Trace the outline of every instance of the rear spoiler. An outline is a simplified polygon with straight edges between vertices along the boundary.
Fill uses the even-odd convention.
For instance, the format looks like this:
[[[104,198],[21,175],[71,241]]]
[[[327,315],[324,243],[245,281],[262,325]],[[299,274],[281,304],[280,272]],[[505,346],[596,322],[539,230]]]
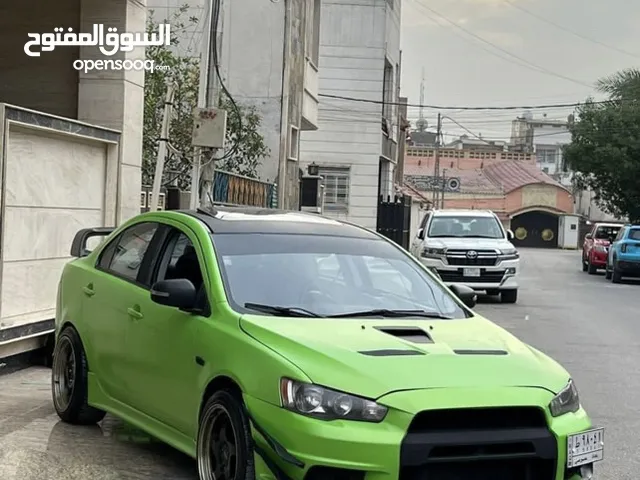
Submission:
[[[73,240],[70,253],[74,257],[84,257],[90,254],[91,250],[87,249],[87,242],[90,238],[97,237],[105,237],[111,234],[115,229],[115,227],[96,227],[94,228],[86,228],[77,232]]]

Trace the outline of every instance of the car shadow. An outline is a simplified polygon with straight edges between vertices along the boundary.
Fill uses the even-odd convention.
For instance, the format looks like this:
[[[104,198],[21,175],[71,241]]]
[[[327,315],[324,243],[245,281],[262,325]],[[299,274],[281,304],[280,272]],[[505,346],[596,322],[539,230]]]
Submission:
[[[51,430],[48,441],[47,453],[64,463],[70,474],[89,468],[102,472],[95,477],[149,479],[194,480],[198,478],[196,461],[142,431],[108,415],[99,425],[85,426],[70,425],[60,421]]]

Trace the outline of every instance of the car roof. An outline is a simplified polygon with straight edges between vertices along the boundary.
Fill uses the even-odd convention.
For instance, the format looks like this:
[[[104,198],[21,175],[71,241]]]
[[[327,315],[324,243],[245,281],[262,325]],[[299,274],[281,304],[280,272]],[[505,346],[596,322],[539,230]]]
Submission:
[[[379,236],[375,233],[362,227],[316,214],[297,211],[290,211],[267,208],[250,207],[215,206],[211,209],[185,210],[178,210],[178,212],[194,217],[203,222],[214,234],[236,233],[310,235],[347,237],[374,240],[380,240]]]
[[[494,213],[490,211],[486,210],[454,209],[447,209],[443,210],[432,210],[434,216],[458,216],[481,217],[493,217]]]

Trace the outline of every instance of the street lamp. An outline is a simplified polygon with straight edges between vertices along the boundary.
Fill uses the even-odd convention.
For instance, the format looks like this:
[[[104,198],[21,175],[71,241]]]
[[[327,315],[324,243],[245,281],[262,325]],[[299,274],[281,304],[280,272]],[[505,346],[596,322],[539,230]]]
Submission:
[[[307,170],[309,175],[314,176],[318,176],[319,172],[319,166],[313,162],[312,163],[308,165]]]

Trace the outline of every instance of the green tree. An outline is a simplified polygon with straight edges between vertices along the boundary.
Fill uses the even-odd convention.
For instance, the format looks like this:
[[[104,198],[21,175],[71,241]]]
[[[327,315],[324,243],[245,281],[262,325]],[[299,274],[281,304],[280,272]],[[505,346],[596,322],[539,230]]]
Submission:
[[[575,172],[574,181],[579,188],[587,187],[594,192],[596,202],[605,210],[614,215],[635,222],[640,221],[640,103],[640,70],[629,69],[599,80],[596,85],[598,90],[608,96],[608,100],[597,102],[591,99],[577,109],[576,120],[569,125],[573,141],[564,148],[565,165]]]
[[[184,5],[172,17],[161,22],[155,20],[153,11],[149,12],[147,29],[150,33],[157,31],[159,23],[171,23],[171,46],[151,46],[146,48],[146,58],[162,68],[145,74],[142,181],[144,185],[151,185],[153,181],[162,122],[167,83],[175,82],[177,88],[175,92],[169,137],[171,146],[165,165],[163,183],[167,183],[176,177],[180,188],[190,189],[190,173],[193,156],[191,141],[193,122],[192,112],[197,105],[200,73],[198,47],[192,35],[186,47],[182,48],[182,55],[177,53],[182,38],[188,37],[185,32],[192,31],[198,20],[194,17],[184,18],[189,5]],[[256,178],[259,165],[269,152],[259,131],[262,119],[254,106],[240,106],[236,110],[228,97],[221,93],[220,106],[227,110],[226,154],[215,164],[217,169]],[[208,159],[212,152],[204,151],[204,157]]]

